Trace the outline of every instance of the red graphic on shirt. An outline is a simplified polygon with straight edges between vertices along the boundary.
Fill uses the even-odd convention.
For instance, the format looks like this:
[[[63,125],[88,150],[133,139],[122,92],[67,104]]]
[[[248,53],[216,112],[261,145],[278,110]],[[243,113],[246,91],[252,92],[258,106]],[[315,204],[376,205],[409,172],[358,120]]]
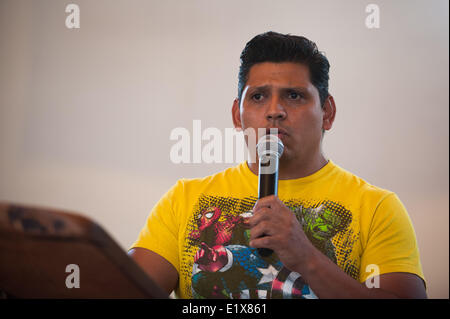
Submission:
[[[199,213],[197,223],[198,229],[193,230],[189,237],[200,241],[200,246],[193,261],[198,264],[200,269],[207,271],[216,271],[224,266],[228,260],[227,255],[223,246],[229,244],[233,235],[233,228],[243,220],[241,216],[228,217],[222,221],[219,220],[223,212],[217,207],[210,207]]]
[[[198,217],[198,229],[193,230],[190,235],[190,238],[199,240],[208,244],[208,246],[217,245],[225,245],[229,243],[231,239],[233,234],[233,230],[236,225],[242,221],[242,217],[240,216],[227,217],[224,221],[218,221],[222,213],[219,207],[209,207],[201,212]]]

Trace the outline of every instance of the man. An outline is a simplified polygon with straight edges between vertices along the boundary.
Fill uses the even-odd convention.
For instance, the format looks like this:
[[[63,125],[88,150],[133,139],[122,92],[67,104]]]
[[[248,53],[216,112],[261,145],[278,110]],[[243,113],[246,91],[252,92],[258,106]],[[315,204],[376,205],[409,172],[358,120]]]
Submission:
[[[204,179],[180,180],[155,206],[129,254],[167,293],[176,289],[177,296],[185,298],[426,298],[425,285],[414,230],[405,208],[394,193],[373,186],[343,169],[324,157],[321,147],[324,132],[332,128],[336,112],[335,100],[328,92],[329,61],[318,50],[314,43],[303,37],[268,32],[257,36],[248,42],[241,55],[238,95],[233,104],[232,115],[234,126],[241,130],[264,128],[276,128],[285,148],[280,160],[278,196],[270,196],[257,200],[258,163],[244,163]],[[260,255],[258,248],[272,248],[273,253],[267,257]]]

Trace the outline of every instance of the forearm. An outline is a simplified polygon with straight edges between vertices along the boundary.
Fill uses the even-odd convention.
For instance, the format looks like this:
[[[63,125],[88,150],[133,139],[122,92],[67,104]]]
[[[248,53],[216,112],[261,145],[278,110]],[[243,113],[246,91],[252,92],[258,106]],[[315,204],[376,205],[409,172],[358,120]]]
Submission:
[[[391,292],[385,291],[381,288],[370,288],[354,279],[347,274],[327,257],[318,250],[313,247],[307,261],[301,265],[297,266],[295,271],[299,272],[317,296],[322,299],[331,299],[340,298],[347,299],[354,298],[359,299],[372,298],[389,299],[398,297]]]

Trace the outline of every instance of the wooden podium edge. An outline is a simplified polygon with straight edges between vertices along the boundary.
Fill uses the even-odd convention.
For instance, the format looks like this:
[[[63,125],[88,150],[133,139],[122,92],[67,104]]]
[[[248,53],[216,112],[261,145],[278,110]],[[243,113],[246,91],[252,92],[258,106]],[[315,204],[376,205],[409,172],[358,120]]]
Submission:
[[[159,287],[127,253],[97,222],[77,212],[70,212],[66,210],[30,205],[26,205],[12,202],[0,201],[0,236],[11,235],[20,236],[35,237],[41,240],[46,239],[51,240],[57,238],[60,240],[69,241],[81,240],[89,243],[93,245],[103,253],[106,258],[116,265],[122,274],[127,278],[145,295],[150,298],[159,299],[166,299],[170,296]],[[34,217],[39,217],[39,221],[32,223],[32,227],[25,228],[11,222],[15,217],[19,218],[26,215],[30,221]],[[44,225],[40,223],[43,219],[44,222],[51,219],[54,227],[49,226],[50,222]],[[66,225],[65,230],[59,231],[57,225]]]

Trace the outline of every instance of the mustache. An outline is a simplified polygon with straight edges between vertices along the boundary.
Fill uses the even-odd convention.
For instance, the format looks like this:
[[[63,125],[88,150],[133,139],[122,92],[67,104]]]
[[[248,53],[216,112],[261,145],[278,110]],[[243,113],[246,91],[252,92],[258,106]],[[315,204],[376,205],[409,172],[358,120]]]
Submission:
[[[269,127],[267,128],[266,129],[266,134],[271,134],[271,130],[274,131],[272,130],[277,130],[278,133],[276,134],[289,135],[287,131],[283,128],[277,127]]]

